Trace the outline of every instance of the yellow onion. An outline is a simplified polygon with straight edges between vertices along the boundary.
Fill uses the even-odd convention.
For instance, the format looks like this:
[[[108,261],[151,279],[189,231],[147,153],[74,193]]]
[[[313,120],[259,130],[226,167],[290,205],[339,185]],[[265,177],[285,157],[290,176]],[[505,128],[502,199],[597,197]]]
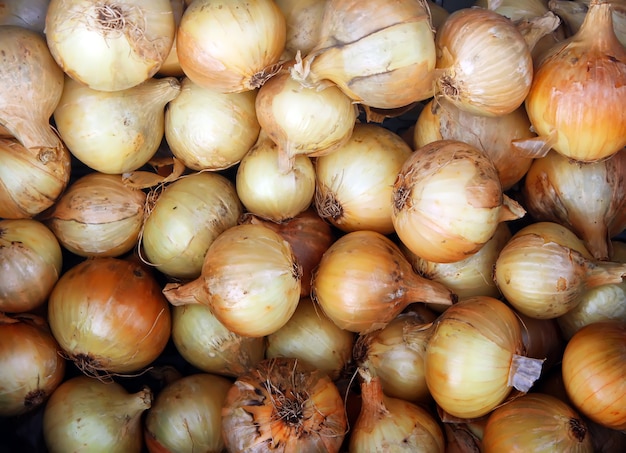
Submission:
[[[619,320],[606,320],[589,324],[577,331],[567,344],[563,356],[562,366],[563,382],[568,396],[573,404],[581,413],[600,425],[616,430],[626,430],[626,381],[623,376],[626,365],[626,322]]]
[[[174,36],[170,50],[168,54],[157,71],[156,76],[162,76],[184,77],[184,73],[178,60],[176,41],[176,34],[186,5],[185,0],[170,0],[175,26],[175,31]]]
[[[237,164],[246,153],[256,142],[260,129],[256,115],[255,106],[256,91],[248,91],[240,93],[224,93],[197,85],[185,76],[182,80],[180,94],[169,103],[165,115],[165,138],[172,153],[188,168],[195,170],[222,170]]]
[[[61,274],[63,262],[63,256],[61,247],[55,235],[40,221],[32,219],[14,220],[0,220],[0,276],[0,312],[16,313],[30,311],[44,304],[53,288],[56,284]]]
[[[281,10],[285,18],[286,24],[286,38],[285,47],[281,59],[285,61],[294,59],[299,50],[303,56],[308,54],[315,46],[319,41],[320,29],[325,7],[329,0],[275,0],[275,2]]]
[[[477,418],[488,414],[508,397],[513,387],[522,392],[527,392],[540,375],[543,360],[525,356],[520,324],[513,310],[500,300],[486,296],[478,296],[464,299],[443,312],[433,324],[433,330],[427,345],[425,359],[426,381],[430,392],[437,404],[447,413],[460,418]]]
[[[490,9],[508,18],[513,21],[532,18],[541,16],[549,11],[548,4],[548,0],[501,0],[497,1],[491,0],[475,0],[472,6]]]
[[[583,24],[576,34],[554,46],[538,65],[525,104],[529,119],[539,137],[515,142],[520,149],[535,157],[542,157],[551,149],[571,159],[588,162],[599,161],[616,153],[626,146],[626,113],[623,108],[626,98],[626,50],[617,39],[613,30],[610,3],[593,0]]]
[[[566,313],[577,305],[586,290],[601,285],[611,283],[620,283],[626,274],[626,263],[595,260],[579,238],[568,228],[553,222],[535,222],[519,230],[503,248],[495,263],[494,278],[505,299],[520,312],[528,316],[543,319],[555,318]]]
[[[14,138],[0,138],[0,203],[0,218],[11,219],[20,219],[31,218],[41,213],[53,205],[66,187],[69,182],[71,173],[71,157],[66,147],[62,145],[56,152],[42,151],[35,148],[27,148]]]
[[[147,262],[165,275],[178,278],[194,278],[199,277],[208,248],[218,235],[230,227],[236,225],[242,210],[241,203],[237,195],[235,185],[222,174],[210,172],[200,172],[187,175],[169,184],[159,193],[158,188],[153,194],[156,199],[148,209],[148,215],[144,222],[141,240],[142,248]]]
[[[95,90],[106,91],[116,91],[129,89],[149,79],[156,74],[168,55],[172,46],[176,29],[172,8],[170,0],[109,0],[105,2],[96,2],[89,0],[51,0],[46,17],[45,32],[48,45],[54,58],[63,71],[78,82]]]
[[[428,0],[427,2],[431,18],[431,22],[433,27],[436,31],[447,19],[450,14],[450,12],[440,4],[437,3],[433,0]]]
[[[0,416],[4,417],[20,415],[35,409],[46,402],[48,398],[61,383],[64,379],[66,362],[60,355],[58,345],[49,330],[47,323],[44,318],[30,314],[24,314],[12,316],[3,315],[0,311],[0,365],[3,371],[0,375]]]
[[[429,10],[425,0],[411,0],[363,2],[356,0],[329,0],[322,19],[319,42],[308,54],[296,59],[296,64],[291,70],[292,76],[307,86],[320,86],[335,84],[354,101],[373,108],[391,109],[405,106],[432,97],[435,64],[436,60],[434,32],[431,27]]]
[[[216,318],[228,329],[242,336],[259,337],[268,335],[276,331],[286,323],[296,309],[300,296],[302,270],[295,257],[289,243],[273,230],[261,224],[241,224],[229,228],[220,234],[211,244],[206,254],[200,277],[187,283],[167,283],[162,291],[170,303],[175,306],[193,303],[208,305]]]
[[[45,223],[50,228],[64,248],[77,255],[85,257],[94,256],[119,256],[131,250],[137,243],[144,219],[145,193],[124,185],[121,175],[112,175],[95,172],[84,175],[73,182],[61,196],[49,212],[45,214]]]
[[[515,311],[521,325],[522,335],[526,356],[544,359],[543,369],[546,370],[560,363],[565,343],[564,339],[556,319],[540,319],[531,317],[519,312]]]
[[[54,114],[54,119],[60,135],[73,156],[92,169],[103,173],[120,174],[136,170],[145,164],[155,155],[164,135],[164,113],[165,105],[180,93],[180,84],[176,78],[169,77],[158,79],[152,78],[139,85],[127,89],[110,92],[96,90],[80,84],[72,79],[66,78],[63,94]]]
[[[436,96],[440,96],[448,100],[461,109],[479,115],[496,116],[511,113],[522,105],[533,81],[533,63],[531,53],[526,41],[514,23],[497,12],[482,8],[461,8],[451,14],[437,32],[436,38],[437,58]]]
[[[153,395],[149,388],[145,387],[135,393],[130,393],[120,384],[116,382],[105,383],[85,376],[78,376],[69,379],[62,383],[51,396],[44,410],[43,417],[43,437],[49,453],[66,453],[70,451],[99,451],[113,453],[141,453],[143,444],[142,427],[142,414],[151,407]]]
[[[276,358],[263,361],[253,370],[238,377],[227,393],[222,412],[222,430],[227,451],[235,453],[240,452],[258,453],[270,451],[301,452],[315,451],[338,453],[347,430],[347,421],[342,399],[338,389],[334,382],[323,372],[302,361],[290,358]]]
[[[574,161],[554,151],[549,152],[546,156],[535,160],[526,175],[523,186],[524,205],[531,216],[538,221],[550,221],[562,224],[567,227],[582,240],[595,259],[608,260],[611,255],[611,239],[626,228],[626,150],[621,150],[612,156],[597,162],[583,163]]]
[[[488,453],[521,451],[546,452],[593,452],[591,437],[585,422],[571,406],[553,396],[542,393],[533,393],[524,395],[497,408],[489,415],[482,440],[483,452]]]
[[[278,146],[280,170],[286,171],[294,165],[295,156],[303,154],[311,156],[317,156],[330,153],[349,140],[356,122],[358,110],[349,97],[333,85],[320,90],[305,87],[293,79],[287,71],[281,71],[270,79],[259,89],[255,104],[256,113],[260,126]]]
[[[0,25],[14,25],[29,29],[43,34],[45,26],[45,18],[50,0],[7,0],[3,2],[3,7],[0,11]]]
[[[504,193],[495,167],[490,158],[470,144],[454,140],[437,140],[418,149],[406,160],[397,177],[392,191],[393,203],[392,220],[397,234],[403,244],[416,255],[426,260],[441,263],[448,263],[463,260],[480,250],[493,236],[500,223],[521,218],[526,213],[522,206]]]
[[[390,202],[393,184],[403,164],[411,154],[412,150],[396,133],[377,124],[357,123],[349,140],[330,154],[315,159],[315,168],[317,179],[315,198],[315,206],[319,215],[344,232],[359,230],[370,230],[385,234],[395,232],[391,218],[392,206]]]
[[[415,302],[436,303],[444,305],[450,305],[456,302],[457,296],[440,283],[434,282],[422,277],[413,271],[411,265],[394,242],[380,233],[368,230],[359,230],[346,234],[335,241],[324,254],[313,276],[312,285],[312,298],[322,309],[327,316],[341,328],[354,332],[365,334],[384,327],[409,305]]]
[[[286,25],[283,13],[273,0],[198,0],[188,5],[184,12],[176,35],[178,60],[185,74],[198,85],[226,93],[252,90],[258,88],[275,73],[285,46],[286,36]]]

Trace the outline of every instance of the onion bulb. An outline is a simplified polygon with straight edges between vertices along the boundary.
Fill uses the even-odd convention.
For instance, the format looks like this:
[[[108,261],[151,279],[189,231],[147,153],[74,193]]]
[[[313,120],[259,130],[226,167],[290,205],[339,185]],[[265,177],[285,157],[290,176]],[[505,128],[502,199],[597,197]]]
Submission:
[[[547,0],[501,0],[497,1],[489,0],[475,0],[472,6],[490,9],[508,18],[514,22],[525,19],[530,19],[541,16],[549,11]]]
[[[20,415],[32,410],[43,404],[62,382],[64,378],[66,362],[59,354],[59,347],[49,330],[47,323],[44,319],[36,315],[28,314],[9,316],[0,313],[0,366],[3,371],[0,375],[0,416],[4,417]]]
[[[144,210],[146,199],[145,193],[125,185],[120,175],[112,175],[95,172],[84,175],[73,182],[45,215],[45,223],[50,228],[64,248],[77,255],[85,257],[94,256],[119,256],[129,251],[136,246],[144,220]]]
[[[61,275],[63,262],[63,255],[61,247],[55,235],[40,221],[32,219],[14,220],[0,220],[0,276],[0,312],[10,313],[27,312],[43,305],[56,284]]]
[[[53,289],[48,302],[48,317],[51,330],[64,353],[78,368],[88,375],[108,378],[113,374],[137,372],[155,360],[164,349],[170,337],[171,317],[168,305],[155,278],[144,270],[141,265],[118,258],[92,258],[75,265],[63,274]]]
[[[294,59],[298,51],[303,55],[308,54],[315,46],[319,42],[320,29],[325,7],[329,0],[275,0],[275,2],[281,10],[285,18],[286,24],[286,39],[284,51],[280,60],[286,61]]]
[[[227,451],[235,453],[240,452],[258,453],[270,451],[314,451],[338,453],[347,430],[347,420],[341,396],[335,383],[323,372],[302,361],[291,358],[264,359],[254,370],[238,377],[227,393],[222,412],[222,426],[224,439]]]
[[[146,387],[135,393],[130,393],[120,384],[116,382],[105,383],[86,376],[77,376],[63,382],[50,397],[43,414],[43,435],[46,446],[50,453],[66,453],[70,451],[83,451],[115,453],[141,453],[143,444],[142,427],[142,414],[152,405],[152,392]]]
[[[426,260],[441,263],[448,263],[463,260],[480,250],[494,234],[500,223],[521,218],[526,214],[521,205],[504,194],[496,169],[490,158],[473,146],[456,140],[437,140],[418,149],[406,160],[397,177],[392,191],[393,203],[392,220],[397,234],[403,244],[416,255]]]
[[[341,328],[363,334],[382,328],[399,314],[410,304],[415,302],[436,303],[444,305],[450,305],[456,302],[457,296],[440,283],[434,282],[422,277],[415,272],[397,245],[388,237],[376,232],[367,230],[360,230],[348,233],[336,240],[324,254],[313,276],[312,285],[312,298],[322,309],[327,316]]]
[[[393,184],[403,164],[411,154],[412,150],[396,133],[377,124],[357,123],[349,140],[330,154],[315,159],[315,165],[317,180],[315,198],[315,206],[319,215],[344,232],[359,230],[370,230],[385,234],[395,232],[391,217],[392,213],[391,197]]]
[[[55,60],[65,73],[81,84],[95,90],[104,91],[117,91],[129,89],[149,79],[156,74],[168,55],[173,43],[176,27],[170,0],[115,0],[104,2],[85,0],[51,0],[47,12],[45,30],[48,45]]]
[[[144,432],[147,449],[151,453],[193,451],[208,452],[219,452],[223,450],[224,444],[221,432],[221,408],[232,382],[224,377],[200,373],[185,376],[167,385],[160,391],[146,415],[144,425]]]
[[[159,79],[152,78],[139,85],[127,89],[110,92],[95,90],[66,77],[62,98],[54,113],[54,119],[60,135],[72,154],[83,163],[93,170],[111,174],[120,174],[136,170],[145,164],[153,157],[161,143],[164,133],[164,109],[167,103],[175,98],[180,92],[180,84],[176,78],[168,77]]]
[[[572,403],[581,413],[600,425],[616,430],[626,430],[626,381],[623,376],[626,368],[626,322],[619,320],[606,320],[590,324],[577,331],[567,344],[563,355],[562,366],[563,382],[568,396]]]
[[[156,75],[157,77],[162,76],[184,77],[184,73],[178,60],[176,41],[176,33],[181,21],[182,15],[186,6],[185,0],[170,0],[175,27],[175,31],[172,45],[168,54],[159,68]]]
[[[226,93],[247,91],[259,88],[275,73],[286,43],[286,23],[283,13],[273,0],[254,0],[250,1],[238,0],[198,0],[188,5],[183,14],[176,37],[179,63],[185,74],[198,85]]]
[[[0,25],[14,25],[29,29],[44,34],[45,20],[48,7],[50,0],[4,0],[3,7],[0,11]]]
[[[200,303],[208,306],[219,321],[228,329],[235,333],[243,336],[258,337],[269,335],[285,325],[296,309],[300,296],[302,270],[295,258],[290,244],[275,231],[260,224],[241,224],[229,228],[218,236],[211,244],[206,254],[200,277],[187,283],[167,283],[162,291],[170,303],[175,306],[191,303]]]

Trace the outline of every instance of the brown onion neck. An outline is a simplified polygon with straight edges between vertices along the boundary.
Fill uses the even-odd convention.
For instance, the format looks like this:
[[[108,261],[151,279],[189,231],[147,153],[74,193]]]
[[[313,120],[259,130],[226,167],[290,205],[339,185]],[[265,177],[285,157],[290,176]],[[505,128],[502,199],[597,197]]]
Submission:
[[[178,306],[192,304],[199,304],[208,305],[208,301],[206,301],[204,296],[206,292],[204,285],[204,277],[200,277],[185,284],[177,283],[170,283],[166,284],[162,292],[170,304],[174,306]]]
[[[603,48],[613,48],[617,45],[621,46],[615,34],[613,26],[612,11],[611,4],[602,0],[592,0],[589,7],[582,24],[576,35],[576,39],[591,43]]]
[[[499,212],[498,219],[498,223],[519,219],[525,216],[526,212],[522,205],[505,194],[503,194],[503,200],[501,208]]]
[[[367,369],[362,368],[358,370],[362,378],[360,387],[362,399],[362,405],[360,414],[361,422],[360,427],[367,432],[371,432],[375,427],[375,423],[379,420],[389,415],[389,413],[385,405],[382,384],[379,377],[372,375],[372,372]]]
[[[556,14],[550,11],[543,15],[529,20],[522,21],[516,26],[524,38],[530,51],[532,52],[539,41],[545,36],[556,31],[562,21]]]
[[[622,263],[606,261],[587,262],[587,277],[585,281],[587,289],[606,284],[618,284],[623,282],[624,277],[626,277],[626,263]]]
[[[412,274],[412,277],[408,277],[402,283],[405,287],[405,293],[404,300],[408,303],[412,303],[419,302],[446,305],[452,305],[458,302],[458,295],[441,283],[427,279],[416,274]]]
[[[50,124],[44,119],[30,117],[26,118],[19,116],[12,116],[10,119],[0,118],[0,123],[26,148],[30,150],[38,150],[39,154],[52,152],[52,156],[57,156],[55,160],[59,160],[59,156],[63,148],[63,145],[60,138],[54,131]]]

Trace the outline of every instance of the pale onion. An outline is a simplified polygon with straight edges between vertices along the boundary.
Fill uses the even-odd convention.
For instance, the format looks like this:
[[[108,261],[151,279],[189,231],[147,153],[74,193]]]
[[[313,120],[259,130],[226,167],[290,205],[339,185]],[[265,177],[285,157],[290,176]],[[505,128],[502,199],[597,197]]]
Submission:
[[[29,29],[43,34],[45,26],[45,18],[50,0],[5,0],[0,11],[0,25],[14,25]]]
[[[530,19],[541,16],[549,11],[548,4],[548,0],[475,0],[472,6],[490,9],[506,17],[515,22],[524,19]]]
[[[241,224],[229,228],[218,236],[211,244],[206,254],[200,277],[187,283],[167,283],[162,291],[172,305],[182,305],[190,303],[199,303],[209,306],[216,318],[228,329],[242,336],[259,337],[269,335],[285,325],[296,309],[300,296],[302,270],[295,257],[289,243],[273,230],[261,224]]]
[[[411,402],[398,398],[390,397],[384,394],[380,378],[366,370],[362,370],[360,387],[362,398],[362,404],[359,416],[351,429],[349,444],[350,451],[362,453],[377,453],[383,451],[407,451],[423,453],[445,453],[445,441],[442,429],[433,415],[425,409]]]
[[[265,337],[245,337],[228,330],[211,312],[209,307],[197,303],[173,307],[172,314],[172,329],[171,338],[179,354],[189,363],[200,370],[209,373],[232,377],[236,377],[252,369],[264,358],[266,346]]]
[[[321,86],[335,84],[354,101],[373,108],[392,109],[405,106],[431,97],[434,92],[433,82],[436,59],[434,32],[431,26],[429,10],[426,0],[403,0],[391,2],[384,0],[365,2],[357,0],[329,0],[322,19],[319,42],[308,54],[296,59],[296,63],[291,70],[292,76],[307,86]]]
[[[116,382],[105,383],[87,376],[77,376],[63,382],[51,396],[43,412],[43,437],[49,453],[66,453],[72,451],[82,451],[116,453],[141,453],[143,444],[142,425],[142,415],[152,404],[152,393],[147,386],[135,393],[130,393],[120,384]]]
[[[105,257],[88,259],[76,264],[64,273],[55,286],[48,300],[48,319],[52,333],[66,356],[85,374],[107,379],[113,374],[138,372],[157,358],[165,348],[170,336],[171,324],[170,310],[155,277],[143,269],[141,265],[127,260]]]
[[[255,103],[256,114],[261,127],[279,147],[279,165],[282,171],[286,171],[293,166],[295,157],[301,154],[316,156],[330,153],[346,142],[350,138],[357,119],[358,110],[349,97],[333,85],[320,90],[305,87],[291,77],[286,70],[275,75],[260,88]]]
[[[117,91],[129,89],[149,79],[156,74],[170,52],[176,31],[176,27],[170,0],[110,0],[106,2],[87,0],[51,0],[47,11],[45,29],[46,39],[51,52],[58,65],[73,79],[95,90],[106,91]]]
[[[188,5],[184,12],[176,35],[178,60],[185,74],[198,85],[221,92],[239,92],[253,90],[262,86],[279,68],[279,60],[285,48],[286,36],[286,22],[283,13],[273,0],[197,0]]]
[[[71,155],[65,146],[61,146],[56,152],[49,152],[25,147],[14,138],[0,138],[0,195],[0,218],[10,219],[31,218],[43,212],[54,204],[65,189],[70,180],[71,172]]]
[[[169,184],[159,193],[158,188],[154,193],[157,199],[148,209],[148,215],[144,222],[141,240],[144,258],[151,265],[164,274],[178,278],[194,278],[199,277],[207,250],[216,237],[230,227],[236,225],[243,210],[234,185],[229,179],[219,173],[207,172],[200,172],[187,175]]]
[[[626,263],[595,260],[581,240],[568,228],[553,222],[535,222],[521,229],[512,237],[502,250],[495,263],[494,278],[505,299],[520,312],[528,316],[543,319],[555,318],[566,313],[577,305],[585,291],[596,286],[611,283],[620,283],[626,275]]]
[[[447,99],[459,108],[478,115],[496,116],[511,113],[522,105],[533,81],[533,66],[532,55],[525,39],[512,21],[491,10],[482,8],[461,8],[451,14],[436,33],[437,60],[436,96]]]
[[[0,366],[3,370],[0,376],[0,416],[4,417],[21,415],[34,409],[45,403],[48,398],[61,383],[65,376],[66,361],[60,356],[58,345],[49,330],[47,323],[44,318],[30,314],[7,316],[0,312]]]
[[[380,379],[383,391],[387,396],[413,402],[428,403],[431,399],[425,380],[424,357],[429,331],[425,327],[436,319],[437,314],[427,309],[421,312],[409,311],[402,313],[397,316],[381,329],[358,337],[354,349],[354,356],[356,367],[369,370]]]
[[[309,297],[300,298],[297,308],[287,323],[277,331],[267,336],[266,358],[272,358],[281,357],[294,358],[308,363],[317,369],[326,373],[333,380],[338,378],[350,361],[355,338],[353,333],[340,328],[321,311],[315,305]]]
[[[281,60],[286,61],[294,59],[299,50],[303,56],[308,54],[315,46],[319,41],[321,23],[323,18],[324,11],[328,0],[275,0],[275,2],[281,10],[285,18],[286,24],[286,38],[285,47],[282,55]]]
[[[377,124],[365,123],[357,123],[349,140],[330,154],[315,159],[315,169],[317,178],[315,198],[315,206],[319,215],[344,232],[359,230],[372,230],[386,235],[395,231],[391,218],[392,212],[391,198],[393,185],[402,166],[411,154],[411,148],[398,134]]]
[[[2,87],[0,98],[0,125],[25,147],[44,154],[50,152],[57,154],[64,145],[51,126],[49,121],[61,97],[64,86],[64,73],[55,62],[43,36],[39,33],[19,26],[8,25],[0,27],[0,52],[2,56],[2,63],[0,67],[0,83]]]
[[[325,373],[299,360],[288,358],[276,358],[263,361],[253,370],[239,377],[228,391],[222,412],[223,434],[227,451],[234,453],[244,452],[251,453],[258,453],[270,451],[301,452],[315,451],[333,453],[338,453],[347,430],[347,420],[342,398],[336,385]]]
[[[523,138],[529,138],[535,136],[530,127],[530,122],[523,106],[510,113],[493,116],[485,116],[465,111],[444,98],[428,101],[418,116],[413,133],[414,147],[419,148],[433,141],[445,139],[457,140],[470,144],[483,152],[490,157],[496,168],[503,190],[509,190],[523,178],[532,163],[532,158],[518,155],[515,148],[512,144],[512,140]]]
[[[570,159],[588,162],[598,161],[611,156],[626,146],[626,111],[622,108],[626,100],[626,51],[613,32],[610,3],[593,0],[582,26],[576,34],[556,45],[544,56],[535,72],[530,90],[525,100],[525,106],[537,138],[514,141],[521,150],[534,157],[543,157],[551,148]]]
[[[316,170],[310,158],[304,154],[295,156],[288,169],[281,169],[279,164],[280,148],[262,130],[257,142],[244,156],[236,170],[235,185],[237,194],[246,210],[256,216],[276,222],[282,222],[292,218],[303,212],[310,207],[315,193],[316,181]]]
[[[185,76],[182,80],[180,94],[169,103],[165,115],[165,138],[173,155],[192,170],[222,170],[237,164],[257,140],[260,129],[255,110],[256,91],[249,91],[238,93],[224,93],[197,85]]]
[[[128,252],[136,246],[144,220],[144,209],[147,195],[138,189],[134,189],[124,184],[120,175],[112,175],[95,172],[84,175],[72,182],[50,210],[45,213],[44,221],[65,249],[79,256],[87,257],[94,256],[119,256]]]
[[[178,60],[176,41],[176,33],[181,21],[183,12],[186,7],[185,0],[170,0],[175,26],[175,31],[172,45],[168,54],[157,71],[156,76],[163,76],[184,77],[184,73]]]
[[[324,254],[313,276],[312,285],[312,298],[330,319],[343,329],[364,334],[382,328],[397,316],[410,304],[415,302],[436,303],[444,305],[450,305],[457,301],[457,296],[441,283],[434,282],[422,277],[415,272],[397,245],[385,235],[369,230],[360,230],[345,234],[335,241]]]
[[[176,78],[169,77],[158,79],[152,78],[139,85],[123,90],[118,90],[113,92],[99,91],[80,84],[70,78],[66,78],[63,94],[53,116],[60,135],[72,155],[93,170],[111,174],[120,174],[136,170],[145,164],[153,157],[161,143],[164,133],[164,110],[167,103],[175,98],[180,92],[180,84]]]
[[[555,397],[542,393],[525,394],[497,408],[489,415],[482,440],[483,453],[496,453],[517,451],[574,452],[594,452],[591,437],[585,422],[571,406]]]
[[[495,166],[489,157],[470,144],[454,140],[437,140],[418,149],[406,160],[397,177],[392,191],[393,203],[392,220],[397,234],[402,243],[416,255],[426,260],[441,263],[449,263],[465,259],[477,252],[491,239],[500,223],[521,218],[526,214],[522,206],[504,193]]]
[[[486,415],[507,399],[513,388],[526,393],[540,375],[543,361],[525,356],[520,324],[513,310],[500,300],[486,296],[478,296],[465,299],[447,309],[433,324],[433,330],[427,345],[425,359],[426,381],[430,392],[437,404],[447,413],[460,418],[477,418]]]
[[[573,404],[581,413],[600,425],[617,430],[626,430],[626,380],[623,373],[626,368],[626,322],[618,320],[606,320],[590,324],[577,331],[567,344],[563,355],[562,366],[563,382],[568,396]]]
[[[219,452],[223,450],[224,446],[221,430],[222,426],[221,417],[222,406],[232,382],[224,377],[202,373],[198,373],[185,376],[165,386],[158,394],[146,415],[144,425],[144,435],[149,453],[178,452]]]
[[[40,221],[32,219],[14,220],[0,220],[0,276],[0,312],[6,312],[10,313],[30,311],[44,304],[61,275],[63,263],[63,255],[61,247],[55,235]]]
[[[545,157],[535,159],[526,176],[522,188],[525,206],[528,212],[535,220],[556,222],[565,225],[582,240],[595,259],[608,260],[611,255],[611,239],[626,228],[626,150],[622,150],[599,162],[582,163],[574,161],[554,151],[550,151]]]

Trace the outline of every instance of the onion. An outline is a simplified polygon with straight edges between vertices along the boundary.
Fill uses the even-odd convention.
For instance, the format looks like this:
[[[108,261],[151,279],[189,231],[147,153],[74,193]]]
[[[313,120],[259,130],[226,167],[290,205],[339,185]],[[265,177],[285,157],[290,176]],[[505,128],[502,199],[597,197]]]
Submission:
[[[45,216],[46,225],[50,228],[64,248],[77,255],[85,257],[94,256],[119,256],[131,250],[137,243],[144,219],[145,193],[124,184],[120,175],[112,175],[95,172],[83,176],[74,181]]]
[[[531,216],[536,220],[560,223],[567,227],[581,239],[594,258],[600,260],[608,260],[611,254],[611,239],[626,228],[626,149],[598,162],[586,163],[576,162],[554,151],[549,152],[546,156],[535,160],[527,173],[523,186],[524,205]]]
[[[63,71],[75,80],[92,89],[102,91],[117,91],[129,89],[149,79],[156,74],[170,52],[176,28],[170,0],[112,0],[105,2],[96,2],[89,0],[51,0],[47,12],[45,30],[48,45],[54,58]]]
[[[431,17],[431,22],[433,27],[435,31],[441,27],[450,14],[450,12],[440,4],[437,3],[433,0],[428,0],[427,3],[429,8],[429,12]]]
[[[563,380],[567,394],[574,406],[583,414],[602,426],[621,431],[626,430],[626,381],[623,376],[626,365],[626,322],[618,320],[608,320],[591,323],[577,331],[567,344],[563,355],[562,368]]]
[[[255,106],[256,91],[249,91],[238,93],[223,93],[197,85],[185,76],[182,80],[180,94],[169,103],[165,115],[165,138],[173,155],[179,159],[191,170],[222,170],[237,164],[247,152],[256,142],[260,129],[256,115]]]
[[[348,233],[336,240],[324,254],[313,276],[312,287],[312,299],[320,305],[326,315],[341,328],[363,334],[382,328],[399,314],[411,303],[418,302],[445,304],[450,305],[456,301],[456,295],[440,283],[434,282],[422,277],[413,271],[411,265],[394,242],[386,236],[366,229]]]
[[[317,180],[315,199],[315,206],[319,215],[344,232],[360,230],[370,230],[385,234],[395,232],[391,218],[392,208],[390,201],[394,182],[403,164],[411,154],[412,150],[396,133],[379,125],[373,124],[356,123],[350,140],[328,155],[319,157],[315,161]]]
[[[128,393],[122,385],[115,382],[106,383],[84,376],[77,376],[63,382],[51,396],[43,412],[43,436],[49,453],[66,453],[70,451],[104,451],[112,453],[138,453],[142,451],[142,414],[152,405],[152,392],[146,387],[135,393]]]
[[[120,174],[136,170],[145,164],[153,157],[162,141],[164,130],[164,106],[179,94],[180,86],[178,80],[172,77],[158,79],[150,79],[141,84],[128,89],[111,92],[99,91],[80,84],[72,79],[66,78],[63,94],[58,106],[54,112],[54,118],[61,137],[73,155],[83,163],[92,169],[103,173]]]
[[[286,42],[286,22],[281,10],[272,0],[228,0],[224,1],[206,0],[198,0],[188,5],[183,14],[176,37],[179,62],[185,74],[198,85],[221,92],[239,92],[252,90],[261,87],[265,81],[275,73]]]
[[[337,387],[326,374],[301,361],[290,358],[265,359],[257,368],[239,377],[227,393],[222,412],[222,430],[227,451],[232,452],[301,451],[316,451],[334,453],[338,452],[347,431],[347,422],[342,399]]]
[[[537,138],[516,141],[517,147],[534,157],[542,157],[551,149],[571,159],[588,162],[599,161],[616,153],[626,146],[626,115],[623,106],[626,101],[626,50],[617,39],[613,30],[610,3],[593,0],[583,25],[575,35],[554,46],[541,61],[533,78],[532,85],[525,101],[525,106],[534,130],[539,134]]]
[[[224,447],[221,431],[221,408],[232,382],[223,377],[202,373],[185,376],[167,385],[156,397],[145,418],[144,431],[147,449],[150,453],[175,452],[187,451],[216,452],[222,451]]]
[[[285,61],[291,60],[295,58],[298,51],[305,55],[309,53],[319,41],[320,37],[320,29],[325,8],[329,0],[275,0],[275,2],[281,10],[285,18],[286,24],[286,38],[285,47],[281,59]]]
[[[168,54],[157,71],[156,76],[165,77],[169,76],[178,77],[184,77],[184,73],[178,60],[176,41],[176,33],[180,24],[184,10],[186,6],[185,0],[170,0],[175,26],[175,31],[172,45]]]
[[[437,140],[418,149],[406,160],[395,181],[392,193],[393,201],[392,220],[397,234],[403,244],[416,255],[426,260],[441,263],[449,263],[465,259],[480,250],[494,234],[499,224],[506,221],[518,219],[524,216],[525,210],[515,201],[504,194],[496,169],[490,158],[471,145],[456,140]]]
[[[0,97],[0,125],[26,148],[32,149],[42,155],[49,153],[54,157],[63,147],[63,143],[50,125],[49,120],[61,97],[64,85],[64,73],[56,64],[42,35],[36,32],[19,26],[8,25],[0,27],[0,52],[3,56],[0,68],[0,82],[3,88]],[[50,158],[40,160],[53,160]]]
[[[497,299],[485,296],[477,296],[464,299],[441,314],[434,324],[432,333],[427,345],[425,359],[426,381],[430,392],[437,404],[445,411],[453,416],[467,419],[480,417],[488,414],[508,397],[513,387],[522,392],[527,392],[540,374],[543,360],[525,357],[520,324],[513,310]]]
[[[533,66],[532,55],[525,39],[512,21],[492,10],[481,8],[462,8],[452,13],[438,30],[436,36],[437,58],[436,96],[445,98],[461,109],[478,115],[495,116],[511,113],[522,105],[533,81]]]
[[[482,441],[484,453],[511,451],[560,451],[593,452],[591,438],[585,423],[576,412],[569,405],[550,395],[538,393],[524,395],[496,409],[489,415]]]
[[[540,319],[531,317],[515,311],[521,324],[523,342],[525,349],[525,355],[530,357],[543,358],[544,362],[543,369],[546,370],[558,364],[561,360],[565,342],[556,319]]]
[[[63,145],[55,153],[26,148],[14,138],[0,138],[0,160],[2,164],[0,168],[0,218],[11,219],[31,218],[41,213],[53,205],[69,183],[71,171],[71,155]]]
[[[10,317],[0,313],[0,365],[3,371],[0,377],[0,416],[4,417],[20,415],[30,411],[43,404],[53,392],[61,383],[64,377],[66,361],[58,354],[60,348],[52,336],[44,319],[38,316],[30,314],[23,314]]]
[[[63,260],[62,250],[57,239],[51,231],[41,222],[33,219],[15,220],[0,220],[0,276],[0,312],[27,312],[43,305],[61,275]]]
[[[48,302],[48,318],[52,333],[66,356],[85,374],[108,378],[113,374],[137,372],[155,360],[164,349],[170,337],[171,317],[168,305],[155,278],[144,270],[141,265],[117,258],[92,258],[75,265],[63,274],[53,289]]]
[[[494,275],[495,281],[506,300],[520,312],[528,316],[543,319],[555,318],[566,313],[578,304],[584,292],[593,287],[609,283],[620,283],[626,274],[626,264],[622,263],[595,260],[579,238],[570,230],[559,224],[551,222],[536,222],[525,227],[518,231],[505,246],[496,260]]]
[[[508,18],[514,22],[525,19],[530,19],[541,16],[549,11],[548,4],[548,0],[501,0],[497,1],[489,0],[475,0],[472,6],[490,9]]]
[[[334,83],[354,101],[374,108],[393,109],[426,99],[433,95],[433,84],[436,58],[434,32],[431,27],[429,9],[425,0],[413,0],[362,2],[355,0],[329,0],[322,19],[319,42],[308,54],[296,59],[296,64],[291,70],[292,76],[307,86],[323,86]]]
[[[241,203],[237,195],[235,185],[222,174],[207,172],[199,172],[182,177],[166,186],[149,209],[148,215],[144,222],[141,243],[147,261],[165,275],[178,278],[195,278],[199,276],[205,256],[210,245],[222,232],[236,224],[242,212]],[[154,191],[155,196],[160,192]]]
[[[206,254],[200,277],[186,284],[170,283],[165,285],[163,292],[170,303],[175,306],[191,303],[199,303],[209,306],[214,315],[226,328],[239,335],[254,337],[266,336],[276,331],[286,323],[296,309],[300,296],[302,270],[295,258],[290,244],[275,231],[260,224],[242,224],[231,227],[219,235],[211,244]]]
[[[0,25],[14,25],[29,29],[43,34],[45,26],[45,19],[49,3],[49,0],[4,0],[3,7],[0,11]]]

